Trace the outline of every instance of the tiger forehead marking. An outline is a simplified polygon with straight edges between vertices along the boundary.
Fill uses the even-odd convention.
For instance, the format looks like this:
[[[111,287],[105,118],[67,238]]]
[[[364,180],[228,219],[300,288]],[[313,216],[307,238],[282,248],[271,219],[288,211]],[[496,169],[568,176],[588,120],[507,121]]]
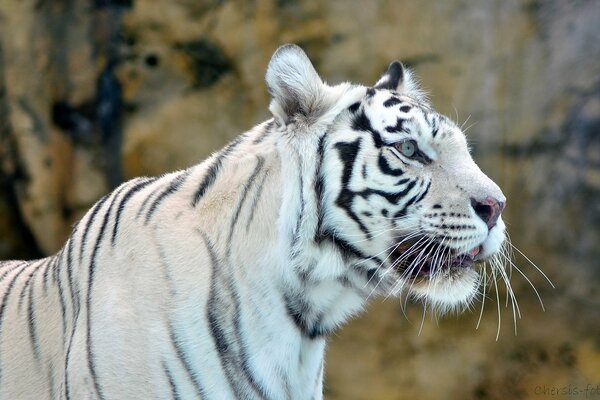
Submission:
[[[324,83],[302,50],[290,44],[275,51],[266,74],[273,118],[243,134],[202,163],[172,174],[131,180],[99,200],[74,229],[64,248],[53,256],[31,262],[15,261],[0,263],[0,398],[12,399],[225,399],[322,399],[325,339],[353,314],[360,312],[371,295],[397,295],[404,291],[441,311],[466,306],[475,296],[481,276],[474,263],[495,259],[504,241],[504,224],[500,215],[506,201],[500,190],[472,161],[464,135],[454,123],[431,108],[408,70],[396,61],[373,87],[347,83],[331,86]]]

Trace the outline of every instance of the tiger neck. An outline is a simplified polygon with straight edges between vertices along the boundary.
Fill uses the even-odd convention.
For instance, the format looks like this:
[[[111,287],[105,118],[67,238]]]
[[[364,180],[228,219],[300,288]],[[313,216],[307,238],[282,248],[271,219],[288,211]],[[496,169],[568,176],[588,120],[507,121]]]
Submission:
[[[230,218],[206,221],[205,226],[215,225],[209,236],[216,238],[226,238],[225,243],[236,243],[230,250],[221,251],[218,258],[227,260],[223,266],[244,291],[240,293],[240,309],[252,317],[242,323],[258,329],[251,335],[261,343],[269,343],[270,352],[257,348],[263,361],[287,372],[294,392],[314,386],[318,392],[320,386],[326,338],[353,314],[361,310],[367,296],[350,283],[347,261],[336,246],[318,241],[319,204],[316,196],[319,142],[314,140],[299,141],[293,144],[268,143],[268,138],[257,146],[247,138],[248,147],[242,145],[238,154],[246,154],[241,158],[233,157],[228,160],[227,168],[231,173],[221,192],[214,191],[205,198],[199,206],[212,208],[201,215],[230,214]],[[243,202],[251,207],[238,207]]]
[[[282,290],[287,312],[290,319],[305,338],[312,339],[329,336],[352,315],[361,311],[369,294],[362,290],[362,286],[356,287],[346,255],[341,252],[339,248],[323,238],[321,223],[323,208],[320,191],[324,183],[320,182],[324,133],[320,135],[299,137],[279,147],[279,155],[284,162],[280,162],[281,174],[278,187],[283,188],[277,229],[278,247],[285,253],[285,261],[282,267]]]

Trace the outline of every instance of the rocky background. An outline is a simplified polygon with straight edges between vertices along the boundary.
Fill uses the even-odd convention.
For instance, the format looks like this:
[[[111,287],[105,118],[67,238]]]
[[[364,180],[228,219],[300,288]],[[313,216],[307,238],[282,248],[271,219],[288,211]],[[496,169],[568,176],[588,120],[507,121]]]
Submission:
[[[481,304],[465,315],[436,318],[410,302],[404,312],[398,299],[374,303],[368,312],[347,326],[330,343],[326,372],[327,399],[579,399],[600,397],[600,119],[600,1],[523,0],[301,1],[289,0],[1,0],[0,5],[0,259],[34,257],[55,252],[61,246],[75,221],[101,196],[123,180],[140,175],[154,175],[195,164],[247,128],[267,118],[268,97],[263,78],[268,59],[279,44],[290,41],[302,45],[328,82],[353,81],[373,83],[391,60],[399,58],[417,71],[438,110],[464,124],[477,162],[503,188],[509,200],[505,213],[513,243],[552,278],[555,289],[516,251],[512,281],[521,308],[515,337],[511,304],[506,307],[506,287],[488,293],[481,323],[476,330]],[[544,313],[532,286],[536,287],[545,307]]]

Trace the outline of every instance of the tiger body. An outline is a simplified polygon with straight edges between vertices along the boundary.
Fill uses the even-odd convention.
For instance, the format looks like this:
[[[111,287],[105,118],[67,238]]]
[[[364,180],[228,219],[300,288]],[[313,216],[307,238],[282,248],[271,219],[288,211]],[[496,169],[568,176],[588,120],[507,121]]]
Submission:
[[[466,305],[476,294],[480,276],[473,268],[441,268],[424,279],[420,271],[427,261],[451,257],[432,249],[412,260],[408,267],[400,262],[399,237],[415,237],[415,226],[459,255],[477,247],[477,256],[488,257],[496,253],[505,236],[501,217],[490,227],[473,206],[471,198],[503,197],[498,187],[478,169],[468,154],[464,136],[452,122],[436,113],[419,96],[405,71],[391,68],[374,88],[348,84],[329,87],[321,81],[303,52],[295,46],[284,46],[274,56],[267,72],[273,118],[245,133],[201,164],[157,178],[138,178],[125,183],[97,203],[77,225],[60,253],[38,261],[5,261],[0,268],[0,399],[322,399],[325,339],[350,316],[359,312],[372,294],[398,294],[405,289],[442,310]],[[419,145],[420,158],[403,158],[392,145],[399,137],[410,137]],[[440,166],[424,171],[432,163]]]

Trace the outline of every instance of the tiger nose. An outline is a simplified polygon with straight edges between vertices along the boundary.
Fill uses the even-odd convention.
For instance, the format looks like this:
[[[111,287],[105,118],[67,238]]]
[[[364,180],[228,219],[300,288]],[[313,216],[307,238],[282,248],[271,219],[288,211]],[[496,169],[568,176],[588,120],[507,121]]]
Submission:
[[[471,204],[475,212],[487,225],[490,230],[496,223],[499,217],[505,206],[505,201],[501,201],[490,196],[489,196],[482,200],[476,200],[475,198],[471,198]]]

